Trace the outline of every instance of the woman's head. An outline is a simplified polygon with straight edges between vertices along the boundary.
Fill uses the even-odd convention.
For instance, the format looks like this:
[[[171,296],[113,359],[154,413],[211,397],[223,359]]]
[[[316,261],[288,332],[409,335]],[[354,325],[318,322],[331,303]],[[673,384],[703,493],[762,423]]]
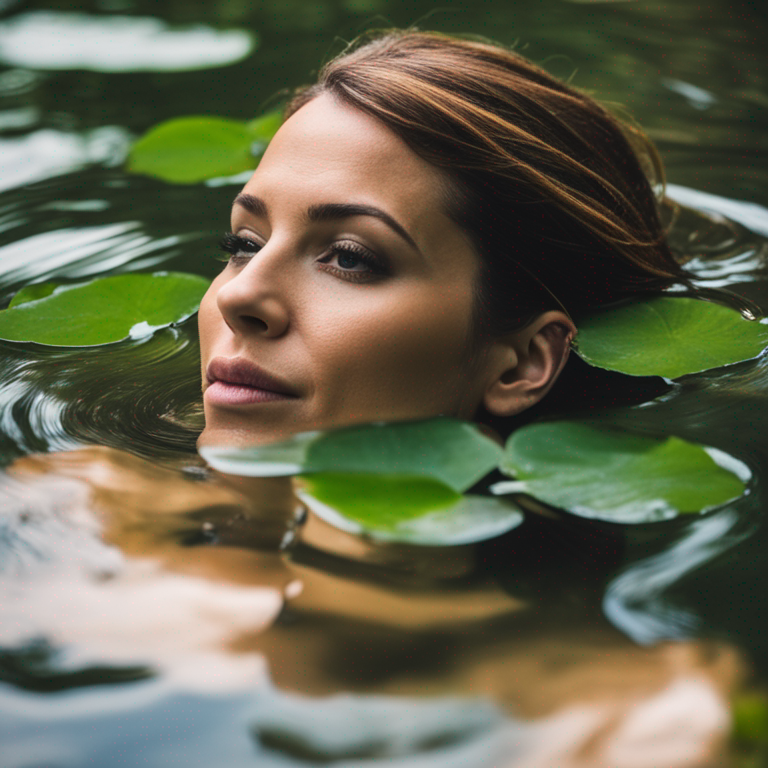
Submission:
[[[644,291],[656,291],[683,276],[666,247],[649,183],[619,124],[599,106],[503,48],[409,31],[380,38],[334,60],[323,70],[318,84],[298,95],[288,107],[286,120],[233,209],[232,234],[225,247],[235,254],[204,300],[200,316],[206,412],[205,443],[283,438],[287,433],[364,421],[406,419],[448,414],[472,419],[481,409],[502,417],[524,410],[546,394],[565,362],[576,319],[586,310]]]
[[[546,307],[565,307],[574,319],[597,306],[644,292],[655,292],[685,276],[667,248],[651,183],[663,183],[663,170],[654,148],[639,130],[618,120],[589,96],[564,84],[523,57],[500,46],[420,32],[397,32],[375,39],[328,63],[316,85],[299,94],[288,107],[288,115],[322,92],[333,94],[339,101],[374,116],[451,181],[446,190],[446,210],[469,235],[483,263],[478,308],[479,325],[492,333],[518,327]]]

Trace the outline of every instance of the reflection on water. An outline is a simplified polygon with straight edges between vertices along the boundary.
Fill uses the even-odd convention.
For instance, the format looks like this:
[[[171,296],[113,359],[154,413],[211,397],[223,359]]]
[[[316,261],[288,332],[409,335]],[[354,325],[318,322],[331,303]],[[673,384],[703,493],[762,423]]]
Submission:
[[[116,723],[134,730],[129,755],[140,749],[164,757],[158,728],[174,761],[186,760],[198,737],[167,729],[170,717],[192,723],[204,721],[212,698],[232,715],[233,724],[212,720],[204,754],[214,746],[235,766],[247,733],[260,757],[288,760],[289,765],[392,759],[407,765],[651,765],[659,752],[668,766],[695,764],[719,751],[728,728],[727,698],[741,666],[732,650],[716,645],[683,644],[645,649],[635,647],[600,621],[597,610],[600,577],[584,579],[542,599],[544,579],[532,562],[513,563],[514,576],[499,590],[510,548],[498,540],[491,547],[431,548],[375,545],[329,527],[310,514],[282,556],[275,549],[294,519],[290,479],[201,480],[104,448],[20,459],[10,469],[3,554],[35,551],[2,579],[6,598],[0,644],[17,650],[0,661],[0,674],[18,690],[6,692],[2,728],[14,735],[16,765],[53,743],[60,749],[57,765],[77,765],[100,754],[107,763],[126,748]],[[547,548],[561,564],[568,549],[592,540],[592,560],[611,539],[552,538],[556,523],[539,529],[534,520],[523,540],[528,551]],[[64,687],[69,675],[70,707],[52,720],[53,701],[31,699],[28,691]],[[41,745],[30,736],[43,723],[49,736]],[[219,741],[239,728],[232,746]],[[144,717],[155,723],[148,731],[138,725]],[[355,694],[327,699],[342,690]]]
[[[604,600],[605,614],[614,625],[621,628],[629,637],[640,643],[651,643],[664,638],[687,638],[700,631],[702,622],[698,615],[683,608],[676,608],[667,602],[665,592],[687,573],[706,563],[727,548],[738,543],[741,537],[729,536],[738,518],[732,509],[727,509],[691,524],[680,541],[656,555],[631,566],[608,585]]]
[[[0,141],[0,151],[2,158],[0,165],[0,189],[10,189],[72,171],[91,164],[100,163],[116,165],[125,158],[130,143],[127,133],[118,127],[107,127],[90,130],[84,135],[45,129],[27,135],[21,138],[11,138]],[[14,119],[19,120],[27,113],[17,111]]]
[[[150,337],[125,343],[93,348],[65,349],[3,343],[4,366],[0,376],[0,423],[3,429],[0,449],[6,458],[21,453],[67,449],[82,444],[96,443],[123,447],[130,444],[132,452],[147,456],[170,456],[175,452],[189,457],[202,425],[202,405],[199,401],[199,354],[196,335],[190,335],[188,322],[185,327],[167,329]]]
[[[715,765],[727,741],[729,700],[747,676],[759,690],[766,685],[768,646],[762,627],[768,544],[763,518],[768,468],[768,357],[686,378],[666,389],[648,386],[649,403],[630,407],[607,377],[599,408],[587,383],[580,404],[612,424],[655,435],[672,434],[721,449],[753,471],[747,495],[704,516],[623,527],[530,510],[523,525],[488,543],[446,549],[376,544],[333,528],[302,508],[289,481],[212,477],[198,464],[193,445],[201,424],[195,319],[147,338],[97,348],[63,349],[0,342],[0,454],[8,469],[0,484],[0,729],[4,766],[183,765],[599,766]],[[340,38],[382,21],[405,26],[429,14],[422,27],[487,35],[520,46],[549,69],[632,109],[657,140],[669,168],[669,196],[681,205],[670,237],[703,281],[768,307],[766,288],[766,68],[761,48],[767,20],[721,4],[545,3],[481,2],[472,7],[391,2],[165,2],[138,0],[83,11],[70,3],[8,9],[0,37],[0,298],[4,303],[28,282],[75,281],[102,274],[163,269],[215,274],[214,250],[238,182],[178,187],[126,174],[120,166],[130,139],[167,117],[207,113],[248,120],[284,88],[306,81]]]
[[[36,12],[18,14],[0,23],[0,62],[41,70],[65,70],[82,69],[109,72],[157,71],[195,69],[230,64],[248,55],[254,47],[254,36],[245,30],[218,31],[201,25],[184,29],[173,29],[160,19],[125,16],[91,16],[80,13]]]

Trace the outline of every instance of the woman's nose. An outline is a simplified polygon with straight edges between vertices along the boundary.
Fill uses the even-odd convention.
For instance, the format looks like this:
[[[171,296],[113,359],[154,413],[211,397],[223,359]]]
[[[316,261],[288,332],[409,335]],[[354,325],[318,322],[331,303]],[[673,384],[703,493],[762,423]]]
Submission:
[[[287,287],[285,276],[278,276],[276,266],[263,248],[234,276],[220,287],[216,299],[219,310],[227,323],[234,332],[245,333],[257,333],[263,337],[274,338],[281,336],[287,331],[289,323],[288,297],[286,291]]]

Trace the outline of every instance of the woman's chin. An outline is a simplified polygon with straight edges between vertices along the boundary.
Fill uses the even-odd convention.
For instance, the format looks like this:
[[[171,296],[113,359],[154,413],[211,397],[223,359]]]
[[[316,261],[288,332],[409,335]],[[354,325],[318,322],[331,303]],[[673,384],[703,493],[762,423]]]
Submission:
[[[283,441],[295,434],[306,430],[296,424],[292,430],[286,426],[269,425],[259,426],[236,426],[212,424],[206,423],[206,427],[197,439],[197,446],[198,450],[203,447],[212,446],[221,446],[242,447]]]
[[[300,432],[317,429],[311,425],[316,421],[302,407],[301,401],[294,398],[279,398],[262,402],[239,404],[218,403],[206,393],[204,400],[205,427],[198,438],[197,445],[198,449],[205,446],[229,446],[238,447],[283,441]]]
[[[374,423],[388,423],[416,421],[447,416],[468,421],[475,420],[468,414],[456,413],[452,411],[435,412],[431,409],[401,408],[360,409],[353,413],[316,414],[279,412],[275,409],[268,413],[267,409],[259,411],[260,419],[244,419],[244,414],[225,408],[211,408],[205,407],[205,427],[197,441],[197,448],[212,446],[242,447],[286,441],[298,433],[334,430]]]

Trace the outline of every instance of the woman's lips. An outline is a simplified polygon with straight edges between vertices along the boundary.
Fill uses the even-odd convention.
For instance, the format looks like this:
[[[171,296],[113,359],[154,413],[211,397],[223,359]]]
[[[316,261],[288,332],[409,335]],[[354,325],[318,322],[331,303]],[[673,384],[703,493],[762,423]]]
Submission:
[[[292,387],[244,358],[227,358],[219,357],[213,359],[206,369],[207,387],[204,394],[206,401],[214,405],[245,405],[297,398],[298,395]]]

